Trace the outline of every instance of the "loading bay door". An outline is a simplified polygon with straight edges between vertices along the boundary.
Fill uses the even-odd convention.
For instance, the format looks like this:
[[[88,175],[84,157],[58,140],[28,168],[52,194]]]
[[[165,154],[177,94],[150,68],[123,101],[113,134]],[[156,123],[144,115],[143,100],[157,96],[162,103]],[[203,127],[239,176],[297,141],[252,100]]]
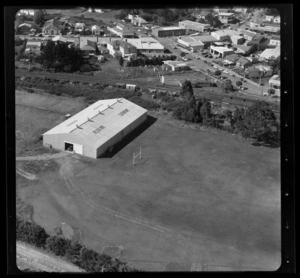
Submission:
[[[67,142],[65,140],[65,150],[68,151],[74,151],[74,153],[78,154],[83,155],[83,145],[80,145],[75,143]]]

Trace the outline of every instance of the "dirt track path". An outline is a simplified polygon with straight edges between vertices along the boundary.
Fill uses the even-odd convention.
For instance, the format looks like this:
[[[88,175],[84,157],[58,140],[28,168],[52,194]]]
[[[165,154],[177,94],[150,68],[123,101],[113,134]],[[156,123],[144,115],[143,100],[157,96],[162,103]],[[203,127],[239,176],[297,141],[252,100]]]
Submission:
[[[20,242],[17,242],[17,264],[19,269],[22,270],[29,269],[33,271],[60,272],[85,272],[85,271],[76,266],[55,257],[51,256]]]
[[[45,154],[34,156],[20,157],[16,157],[16,160],[19,161],[24,161],[41,160],[49,160],[64,157],[70,155],[70,153],[64,152],[59,152],[61,153],[49,154]]]

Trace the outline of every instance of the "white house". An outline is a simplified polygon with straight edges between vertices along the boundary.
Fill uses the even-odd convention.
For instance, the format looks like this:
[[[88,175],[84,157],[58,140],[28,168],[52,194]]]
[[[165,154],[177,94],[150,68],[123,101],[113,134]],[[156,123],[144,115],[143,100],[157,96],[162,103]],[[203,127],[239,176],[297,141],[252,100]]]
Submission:
[[[75,31],[82,32],[84,31],[86,26],[85,23],[76,23],[75,26]]]
[[[93,25],[91,28],[92,34],[95,35],[100,35],[101,29],[98,25]]]
[[[269,45],[275,47],[273,46],[277,47],[275,46],[280,46],[281,41],[280,40],[280,36],[272,36],[270,40]]]
[[[215,57],[220,57],[224,58],[226,56],[230,54],[232,54],[235,52],[232,49],[225,47],[211,46],[210,49],[210,53]]]

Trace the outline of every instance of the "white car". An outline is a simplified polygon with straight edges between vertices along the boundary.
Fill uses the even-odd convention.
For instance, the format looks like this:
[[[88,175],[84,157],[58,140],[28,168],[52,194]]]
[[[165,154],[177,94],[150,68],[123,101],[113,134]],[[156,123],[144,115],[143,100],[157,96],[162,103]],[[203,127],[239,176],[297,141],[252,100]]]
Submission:
[[[229,72],[225,70],[223,70],[223,73],[228,74],[229,74]]]
[[[214,68],[219,69],[219,67],[215,65],[213,65]]]

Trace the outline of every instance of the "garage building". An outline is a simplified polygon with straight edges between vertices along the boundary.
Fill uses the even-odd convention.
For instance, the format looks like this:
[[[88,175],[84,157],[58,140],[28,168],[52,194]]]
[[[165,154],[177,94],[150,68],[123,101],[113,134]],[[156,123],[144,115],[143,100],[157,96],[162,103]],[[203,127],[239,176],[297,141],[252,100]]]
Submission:
[[[144,122],[147,118],[147,110],[123,98],[119,99],[115,99],[101,100],[93,104],[50,130],[43,134],[43,142],[44,146],[74,153],[93,158],[97,158],[110,149],[118,142],[120,141],[128,134]]]

